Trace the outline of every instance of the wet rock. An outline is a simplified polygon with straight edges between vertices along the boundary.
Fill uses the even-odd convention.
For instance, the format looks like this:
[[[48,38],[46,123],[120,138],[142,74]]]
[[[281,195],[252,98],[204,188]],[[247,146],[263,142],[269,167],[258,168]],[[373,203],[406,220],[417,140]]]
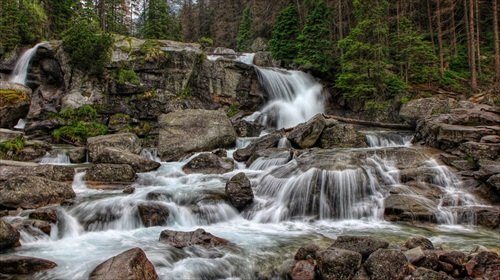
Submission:
[[[257,151],[250,157],[246,163],[246,166],[252,169],[264,169],[258,167],[264,162],[269,161],[273,163],[273,165],[285,164],[291,160],[293,155],[292,150],[284,148],[271,148],[269,149],[261,150]],[[264,165],[263,167],[269,167]]]
[[[446,273],[442,273],[421,267],[419,267],[412,274],[411,273],[412,277],[411,279],[418,280],[450,280],[454,279],[454,278],[447,275]]]
[[[251,186],[251,182],[246,176],[244,172],[241,172],[231,178],[226,185],[225,190],[228,198],[230,202],[234,207],[240,211],[242,210],[253,202],[254,196]]]
[[[367,147],[366,141],[364,136],[360,134],[356,127],[351,124],[339,124],[326,128],[323,132],[320,139],[320,144],[322,148],[326,149],[338,147],[355,147],[360,148]]]
[[[426,250],[425,252],[424,250],[425,255],[426,256],[422,259],[414,263],[414,265],[428,269],[432,270],[436,270],[438,268],[439,262],[439,258],[437,254],[435,252]]]
[[[75,193],[70,185],[54,181],[39,177],[29,176],[18,176],[7,180],[4,184],[4,188],[0,192],[0,208],[15,209],[19,208],[30,209],[38,208],[44,206],[61,202],[67,199],[75,197]]]
[[[233,155],[234,159],[241,162],[246,161],[257,151],[272,148],[276,148],[279,142],[283,138],[283,134],[280,130],[276,132],[272,133],[259,138],[253,141],[245,148],[236,150]]]
[[[4,220],[5,219],[0,218],[0,250],[1,250],[17,246],[19,243],[20,233],[12,226]]]
[[[123,150],[128,151],[134,154],[139,154],[142,148],[141,147],[140,139],[135,134],[131,133],[121,133],[119,134],[103,135],[101,136],[91,137],[87,139],[87,147],[89,155],[89,160],[93,161],[104,149],[110,147],[117,148]]]
[[[325,250],[321,250],[317,251],[316,256],[317,261],[318,265],[318,270],[320,271],[322,279],[349,279],[353,278],[357,271],[360,269],[362,261],[362,257],[359,253],[347,250],[331,247]]]
[[[244,120],[238,120],[233,123],[234,128],[236,132],[239,137],[258,137],[265,128],[266,127],[256,122],[251,122]]]
[[[437,208],[437,202],[428,200],[428,199],[420,197],[416,197],[411,195],[397,194],[392,194],[384,200],[385,208],[384,213],[385,217],[389,220],[412,221],[416,220],[432,222],[436,220],[434,214]]]
[[[135,192],[135,188],[133,187],[126,187],[123,191],[123,193],[127,194],[131,194]]]
[[[161,165],[160,163],[146,158],[144,157],[118,148],[106,147],[94,158],[93,163],[121,164],[125,164],[129,165],[133,168],[136,173],[147,172],[152,171],[158,169]]]
[[[493,252],[484,251],[480,252],[471,259],[465,265],[467,272],[470,277],[486,279],[500,279],[500,259],[499,255]]]
[[[325,119],[322,115],[318,114],[305,123],[300,124],[295,127],[287,136],[290,141],[297,146],[303,149],[305,148],[309,148],[314,146],[318,140],[326,125],[325,123]]]
[[[167,207],[161,204],[155,203],[142,203],[137,206],[138,207],[139,215],[141,219],[143,224],[147,227],[158,226],[165,225],[169,217],[170,213]]]
[[[85,181],[104,182],[114,183],[133,182],[137,177],[137,176],[134,170],[130,165],[126,164],[95,164],[90,167],[87,171],[85,177]]]
[[[415,237],[411,238],[404,243],[404,245],[406,248],[411,249],[419,247],[424,250],[433,250],[434,248],[434,246],[432,242],[428,239],[424,237]]]
[[[139,248],[133,248],[109,259],[96,267],[90,274],[89,279],[94,280],[119,279],[152,280],[156,280],[158,277],[153,264],[148,260],[144,251]]]
[[[48,208],[46,209],[37,209],[33,212],[30,213],[29,216],[30,219],[34,219],[46,221],[52,223],[56,223],[57,221],[58,216],[57,214],[57,210],[53,208]]]
[[[308,244],[310,245],[301,246],[296,253],[294,258],[295,260],[299,260],[316,259],[316,254],[319,249],[320,251],[320,247],[318,245],[314,244]]]
[[[316,278],[316,264],[314,260],[301,260],[296,263],[288,274],[288,279],[293,280],[315,280]],[[323,278],[326,279],[328,278]]]
[[[58,265],[51,261],[43,259],[23,256],[7,255],[0,257],[0,273],[19,275],[22,274],[31,274],[42,271],[54,268]]]
[[[20,84],[7,82],[8,81],[0,81],[0,128],[13,128],[17,123],[20,118],[25,118],[29,110],[32,91],[29,87]]]
[[[443,262],[449,263],[455,267],[457,267],[461,268],[465,261],[465,257],[466,257],[464,253],[459,251],[446,251],[439,255],[439,260]]]
[[[62,182],[72,182],[75,174],[74,168],[69,166],[51,165],[41,165],[28,163],[24,163],[3,161],[0,167],[0,183],[1,183],[11,178],[22,175],[27,176],[33,176],[40,177],[55,181]]]
[[[398,250],[388,249],[379,249],[371,255],[366,261],[363,266],[371,279],[403,279],[407,273],[408,269],[408,264],[406,256],[402,252]]]
[[[342,249],[353,251],[361,254],[364,259],[368,258],[371,254],[379,249],[388,247],[389,243],[383,240],[371,237],[372,236],[338,236],[336,240],[331,244],[329,248],[333,248],[333,247],[337,248]]]
[[[198,110],[186,109],[162,115],[158,118],[158,122],[160,130],[159,135],[159,139],[158,152],[163,161],[167,161],[178,160],[192,153],[196,152],[209,151],[214,149],[226,147],[234,144],[237,136],[235,131],[225,112],[221,111]]]
[[[68,151],[68,155],[71,163],[82,163],[86,162],[87,159],[86,158],[87,151],[85,147],[75,147]]]
[[[182,169],[187,174],[199,173],[206,174],[223,174],[234,170],[234,163],[232,159],[228,158],[222,158],[212,153],[202,153],[197,156],[184,165]]]
[[[218,237],[211,234],[200,228],[196,230],[189,232],[174,231],[170,230],[165,230],[161,232],[159,241],[162,243],[168,244],[174,247],[179,248],[183,248],[189,246],[197,245],[208,248],[211,248],[222,245],[225,245],[229,243],[229,241]]]
[[[409,263],[413,264],[419,261],[424,258],[425,258],[425,254],[422,249],[421,247],[416,247],[414,248],[409,250],[405,252],[404,252],[407,259]]]

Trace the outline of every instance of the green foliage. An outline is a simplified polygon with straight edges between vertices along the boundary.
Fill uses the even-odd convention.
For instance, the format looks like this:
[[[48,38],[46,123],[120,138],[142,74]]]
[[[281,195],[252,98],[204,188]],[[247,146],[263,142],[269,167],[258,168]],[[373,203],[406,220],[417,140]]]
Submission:
[[[119,69],[118,74],[118,83],[122,84],[127,83],[133,84],[134,85],[138,85],[140,84],[140,80],[138,76],[133,69],[128,70],[126,69]]]
[[[167,56],[161,49],[161,43],[157,40],[146,40],[140,47],[138,51],[134,53],[134,55],[139,56],[143,56],[145,61],[148,62],[153,62],[162,60],[167,58]]]
[[[273,58],[285,61],[286,62],[292,62],[296,58],[298,53],[297,44],[297,38],[299,34],[299,11],[295,5],[291,5],[281,11],[279,15],[276,23],[273,28],[272,34],[272,38],[269,42],[270,50]]]
[[[237,43],[237,49],[242,52],[247,52],[251,51],[251,47],[253,34],[252,23],[253,20],[250,13],[250,4],[249,6],[248,4],[243,13],[243,16],[238,30],[238,34],[236,39]]]
[[[230,118],[234,116],[237,112],[238,110],[236,106],[235,105],[231,105],[228,109],[227,116]]]
[[[181,40],[180,26],[178,21],[165,0],[150,0],[145,3],[145,8],[140,16],[139,34],[138,35],[143,38],[156,39]]]
[[[207,58],[208,57],[206,53],[200,53],[197,55],[196,62],[196,63],[200,64],[204,62]]]
[[[190,97],[191,97],[191,90],[189,86],[185,86],[177,96],[177,98],[182,99],[186,99]]]
[[[16,0],[4,0],[2,4],[2,9],[0,9],[0,45],[4,46],[6,51],[8,52],[14,49],[18,45],[22,42],[22,38],[20,32],[20,21],[19,23],[20,11]]]
[[[59,112],[58,116],[63,119],[66,120],[81,120],[79,119],[89,120],[97,117],[98,115],[96,110],[91,106],[87,105],[84,105],[76,109],[74,109],[70,107],[65,108]]]
[[[64,32],[62,44],[64,49],[70,56],[72,65],[83,71],[88,71],[92,73],[101,73],[109,62],[111,53],[110,53],[113,40],[110,35],[100,32],[98,27],[94,24],[90,23],[85,19],[78,19],[71,28]]]
[[[335,66],[334,45],[332,27],[333,12],[325,0],[319,0],[315,6],[314,4],[314,10],[310,13],[307,16],[303,30],[297,39],[298,57],[296,60],[297,63],[301,64],[307,68],[310,68],[322,76],[326,75],[331,73]]]
[[[26,145],[25,140],[23,136],[17,135],[15,138],[4,142],[0,142],[0,158],[5,158],[10,155],[15,155],[19,153]]]
[[[213,45],[213,39],[205,37],[201,37],[198,41],[199,44],[204,48],[212,47]]]
[[[47,0],[47,14],[50,15],[49,27],[54,39],[58,39],[62,38],[63,33],[72,23],[72,21],[76,16],[75,8],[77,7],[78,1],[76,0]]]
[[[25,94],[20,91],[9,89],[0,89],[0,106],[3,106],[15,104],[21,101],[24,101],[28,99],[28,98]]]
[[[402,97],[400,100],[401,103],[407,103],[411,100],[407,97]]]
[[[62,127],[53,131],[52,134],[56,142],[60,142],[62,140],[73,142],[81,142],[86,140],[87,138],[106,134],[108,127],[102,124],[95,122],[89,122],[79,121],[72,125]]]
[[[24,1],[23,6],[20,15],[20,31],[22,39],[23,44],[35,44],[41,41],[45,36],[45,31],[44,27],[47,20],[47,16],[41,4],[37,1]]]

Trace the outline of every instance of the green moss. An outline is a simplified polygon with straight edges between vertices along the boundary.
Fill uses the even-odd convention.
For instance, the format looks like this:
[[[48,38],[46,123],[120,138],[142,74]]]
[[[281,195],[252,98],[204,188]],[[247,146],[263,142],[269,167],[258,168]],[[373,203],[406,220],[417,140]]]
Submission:
[[[80,121],[72,125],[64,126],[60,128],[53,131],[52,134],[56,142],[64,141],[75,142],[81,142],[86,141],[87,138],[106,134],[108,127],[102,124],[94,122],[88,122]]]
[[[407,97],[402,97],[400,100],[401,103],[407,103],[411,100]]]
[[[8,90],[0,90],[0,106],[12,105],[18,103],[18,102],[27,100],[28,98],[26,94],[22,93],[22,91],[18,91],[10,89],[6,89]]]
[[[140,80],[138,76],[133,69],[128,70],[124,69],[119,69],[118,74],[118,83],[122,84],[127,83],[129,83],[134,85],[138,85],[140,84]]]
[[[168,55],[164,52],[161,49],[162,43],[156,40],[146,40],[141,46],[138,51],[137,51],[133,53],[135,56],[144,57],[144,61],[147,62],[154,62],[169,58],[168,57]]]
[[[229,118],[233,117],[236,113],[238,109],[237,109],[235,105],[231,105],[228,109],[227,115]]]
[[[17,155],[26,145],[25,140],[22,136],[17,135],[14,139],[8,141],[2,142],[0,142],[0,158],[11,158],[13,155]]]

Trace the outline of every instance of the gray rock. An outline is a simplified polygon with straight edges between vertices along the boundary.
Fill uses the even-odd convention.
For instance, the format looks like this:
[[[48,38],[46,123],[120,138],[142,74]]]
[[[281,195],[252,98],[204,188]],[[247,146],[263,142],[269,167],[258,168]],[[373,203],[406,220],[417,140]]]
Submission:
[[[380,249],[370,255],[370,256],[363,265],[364,268],[371,279],[396,279],[394,280],[402,279],[405,277],[408,271],[408,264],[406,256],[401,251],[392,249]]]
[[[85,181],[104,182],[116,183],[119,182],[133,182],[137,177],[137,176],[134,170],[130,165],[126,164],[93,164],[87,171],[85,177]]]
[[[441,273],[428,269],[422,267],[418,267],[412,274],[412,278],[410,279],[421,280],[450,280],[455,279],[449,276],[445,273]]]
[[[226,185],[225,190],[229,200],[234,207],[241,211],[242,210],[253,202],[254,196],[251,186],[251,182],[250,181],[243,172],[241,172],[231,178]]]
[[[7,249],[13,247],[20,245],[19,244],[20,233],[12,226],[4,220],[5,219],[0,218],[0,250]]]
[[[458,105],[456,101],[452,99],[425,98],[424,98],[422,99],[415,99],[403,104],[398,115],[410,124],[416,124],[419,119],[425,118],[437,113],[447,113],[450,109],[458,107]]]
[[[293,143],[299,147],[303,149],[312,147],[316,144],[326,125],[324,117],[320,113],[307,122],[298,125],[288,134],[287,138]]]
[[[254,140],[245,148],[236,150],[233,155],[234,159],[238,161],[247,161],[256,151],[263,150],[271,148],[276,148],[279,142],[283,138],[283,134],[281,131],[277,131]]]
[[[199,173],[206,174],[223,174],[234,170],[234,163],[232,159],[226,157],[222,158],[212,153],[202,153],[191,160],[182,167],[183,171],[187,174]]]
[[[25,134],[23,132],[19,131],[15,131],[7,129],[0,128],[0,142],[5,142],[14,139],[19,136],[20,137],[21,137]]]
[[[30,105],[30,99],[32,91],[29,87],[23,85],[4,81],[0,81],[0,128],[11,128],[15,126],[20,118],[25,118],[28,113]]]
[[[348,250],[356,252],[361,254],[364,259],[368,258],[368,256],[377,250],[383,248],[387,248],[389,245],[389,243],[383,240],[371,237],[372,236],[338,236],[336,240],[331,244],[329,248],[336,248]]]
[[[86,160],[87,151],[85,147],[75,147],[68,151],[68,155],[72,163],[84,163],[87,159]]]
[[[253,42],[251,46],[251,48],[252,52],[267,51],[269,50],[269,46],[267,41],[265,38],[261,37],[257,37]]]
[[[318,269],[321,273],[322,279],[334,280],[339,279],[352,279],[359,269],[360,269],[362,261],[362,257],[359,253],[348,250],[330,247],[330,248],[323,250],[319,250],[316,254],[316,258],[318,265]]]
[[[56,223],[58,219],[57,209],[53,208],[45,208],[43,209],[37,209],[33,212],[30,213],[29,216],[30,219],[34,219],[46,221],[52,223]]]
[[[110,147],[117,148],[123,150],[128,151],[134,154],[139,154],[142,148],[141,147],[140,139],[135,134],[131,133],[120,133],[122,134],[103,135],[101,136],[91,137],[87,139],[87,147],[89,155],[89,160],[93,161],[104,149]]]
[[[367,146],[364,136],[360,134],[356,127],[351,124],[339,124],[326,128],[323,132],[320,139],[320,144],[322,148],[348,147],[353,147],[362,148]]]
[[[408,239],[404,244],[405,247],[409,249],[417,248],[419,247],[424,250],[430,250],[434,249],[434,246],[432,242],[428,239],[424,237],[415,237]]]
[[[421,247],[417,247],[404,252],[404,253],[409,263],[413,264],[419,261],[424,258],[425,258],[425,254]]]
[[[169,217],[170,213],[167,207],[161,204],[155,203],[142,203],[137,206],[138,207],[139,215],[141,219],[143,224],[147,227],[158,226],[165,225]]]
[[[208,151],[232,145],[236,142],[236,133],[231,123],[225,113],[221,111],[197,110],[186,109],[188,110],[176,111],[168,114],[162,115],[158,118],[160,130],[158,152],[163,161],[167,161],[178,160],[194,152]]]
[[[90,274],[89,279],[94,280],[120,279],[141,280],[156,280],[158,277],[153,264],[148,260],[146,255],[142,249],[138,248],[133,248],[111,258],[97,266]]]
[[[4,188],[0,192],[0,206],[11,209],[15,209],[19,208],[30,209],[38,208],[44,206],[61,202],[67,199],[75,197],[75,193],[70,185],[50,180],[42,177],[26,176],[18,176],[7,180],[4,184]]]
[[[416,220],[433,222],[435,219],[434,212],[435,214],[438,205],[436,201],[431,201],[423,197],[415,197],[414,195],[396,194],[392,194],[384,200],[385,205],[385,209],[384,214],[387,219],[391,220],[408,221],[412,221]]]
[[[229,241],[218,237],[211,234],[200,228],[196,230],[191,232],[182,232],[178,231],[166,230],[162,231],[160,237],[159,241],[162,243],[168,244],[174,247],[179,248],[183,248],[189,246],[197,245],[208,248],[211,248],[222,245],[225,245],[229,243]]]
[[[29,163],[19,164],[19,162],[10,161],[2,161],[2,164],[0,164],[0,183],[5,181],[16,176],[21,176],[19,175],[42,177],[53,181],[64,182],[72,182],[74,178],[75,173],[74,168],[69,166],[53,165],[41,165]]]
[[[133,168],[136,173],[147,172],[152,171],[158,169],[161,165],[160,163],[146,158],[142,156],[118,148],[106,147],[94,158],[93,162],[96,163],[121,164],[125,164],[129,165]]]
[[[9,256],[2,256],[0,259],[0,273],[20,275],[18,274],[34,274],[34,273],[54,268],[58,264],[49,260],[24,256],[7,255]]]

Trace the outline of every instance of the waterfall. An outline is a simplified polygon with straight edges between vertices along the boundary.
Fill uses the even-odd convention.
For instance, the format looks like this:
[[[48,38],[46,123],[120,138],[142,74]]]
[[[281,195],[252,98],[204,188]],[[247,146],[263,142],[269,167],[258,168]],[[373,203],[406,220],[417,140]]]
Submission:
[[[45,44],[45,42],[41,42],[43,43],[39,43],[32,48],[27,50],[23,54],[17,62],[12,73],[10,77],[9,82],[24,84],[25,84],[26,80],[28,67],[31,59],[40,45]]]
[[[289,71],[281,69],[255,67],[260,82],[267,92],[269,96],[269,102],[261,111],[262,117],[262,122],[266,125],[273,125],[277,128],[285,128],[292,127],[300,123],[305,122],[317,114],[324,112],[324,101],[321,95],[322,87],[311,75],[298,71]]]

